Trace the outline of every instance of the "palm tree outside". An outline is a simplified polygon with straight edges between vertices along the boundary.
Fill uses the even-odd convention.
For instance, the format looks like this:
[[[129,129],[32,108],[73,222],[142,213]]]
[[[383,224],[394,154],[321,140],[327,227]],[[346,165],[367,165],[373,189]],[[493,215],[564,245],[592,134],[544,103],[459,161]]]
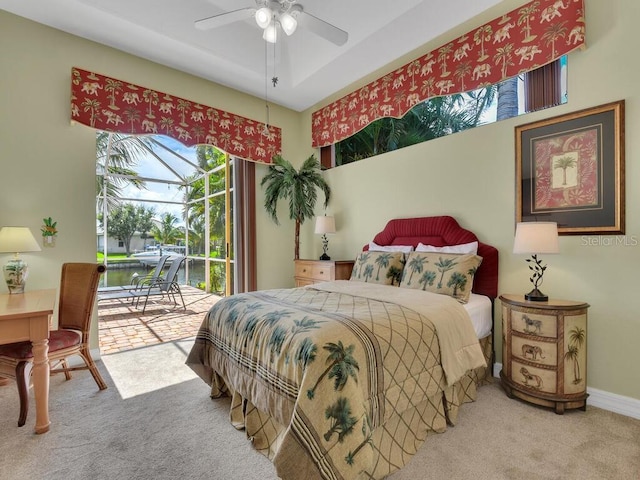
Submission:
[[[184,232],[177,227],[176,224],[179,220],[177,216],[167,212],[167,213],[162,214],[159,225],[155,225],[152,229],[152,233],[155,239],[162,244],[168,245],[176,244],[180,240],[184,238]]]
[[[537,88],[526,81],[526,76],[519,75],[506,79],[499,83],[463,93],[434,97],[417,104],[401,118],[382,118],[373,122],[350,137],[335,144],[335,158],[337,166],[343,165],[366,158],[451,134],[488,123],[514,117],[527,112],[528,107],[520,105],[520,96],[538,98],[540,93],[531,94]],[[506,67],[513,61],[514,53],[510,45],[498,50],[492,61],[501,68],[504,75]],[[474,41],[481,49],[479,61],[487,58],[482,45],[492,38],[491,26],[486,27],[475,32]],[[560,25],[545,34],[544,39],[547,44],[552,44],[566,36],[566,29]],[[470,76],[471,70],[467,63],[459,63],[451,74],[460,81],[464,90],[464,78]],[[533,110],[556,105],[559,101],[543,98],[538,100]],[[524,24],[523,29],[530,33],[529,16],[521,13],[518,25]],[[433,89],[433,78],[422,81],[421,94]],[[389,101],[388,78],[383,77],[382,83],[385,94],[385,101]],[[557,88],[561,89],[561,80],[566,78],[566,69],[557,78]],[[407,99],[399,95],[393,98],[399,104]],[[438,52],[444,60],[449,52],[442,49]],[[414,83],[412,67],[407,72]],[[566,102],[566,92],[562,92],[563,98],[560,103]],[[563,57],[559,62],[566,67],[566,59]],[[442,63],[443,73],[449,67]],[[356,121],[358,116],[354,116],[350,121]],[[375,108],[370,115],[377,115]]]
[[[122,189],[129,185],[141,190],[146,187],[146,182],[140,179],[137,172],[134,168],[139,160],[147,151],[143,145],[149,145],[149,140],[145,137],[135,137],[123,134],[98,131],[96,135],[96,189],[97,211],[104,213],[105,201],[108,212],[121,204],[120,200]]]

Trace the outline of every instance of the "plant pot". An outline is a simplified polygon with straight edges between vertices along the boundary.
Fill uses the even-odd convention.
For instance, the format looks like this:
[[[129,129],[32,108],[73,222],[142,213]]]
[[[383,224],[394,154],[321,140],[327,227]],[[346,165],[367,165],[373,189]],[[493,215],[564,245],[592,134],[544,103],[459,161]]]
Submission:
[[[54,247],[56,242],[56,237],[54,236],[43,236],[42,238],[42,242],[44,247]]]

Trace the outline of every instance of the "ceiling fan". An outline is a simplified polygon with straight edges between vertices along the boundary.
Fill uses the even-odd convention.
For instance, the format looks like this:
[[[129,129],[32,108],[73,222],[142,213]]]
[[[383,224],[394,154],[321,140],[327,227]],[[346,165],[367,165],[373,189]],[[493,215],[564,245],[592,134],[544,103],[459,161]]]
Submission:
[[[296,31],[299,18],[301,24],[317,35],[339,46],[344,45],[348,39],[347,32],[309,13],[304,11],[303,7],[294,0],[255,0],[256,7],[247,7],[216,15],[195,21],[195,27],[202,30],[208,30],[253,17],[258,25],[263,29],[263,37],[266,42],[276,43],[279,27],[287,36],[291,35]]]

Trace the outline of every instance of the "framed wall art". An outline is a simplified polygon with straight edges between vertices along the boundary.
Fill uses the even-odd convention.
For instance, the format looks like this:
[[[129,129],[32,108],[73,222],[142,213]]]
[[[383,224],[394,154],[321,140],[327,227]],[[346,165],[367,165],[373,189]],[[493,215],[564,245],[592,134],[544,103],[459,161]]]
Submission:
[[[516,145],[516,222],[550,221],[557,222],[559,235],[591,234],[623,234],[625,226],[624,183],[624,99],[607,104],[515,127]]]

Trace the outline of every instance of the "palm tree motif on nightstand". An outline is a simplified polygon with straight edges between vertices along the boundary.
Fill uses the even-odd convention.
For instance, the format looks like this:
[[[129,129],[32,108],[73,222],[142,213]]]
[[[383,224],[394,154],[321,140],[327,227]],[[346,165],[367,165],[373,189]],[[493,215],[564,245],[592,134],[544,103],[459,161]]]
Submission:
[[[565,360],[568,362],[572,361],[573,363],[574,378],[573,383],[578,384],[582,381],[579,360],[579,352],[585,341],[586,335],[585,330],[579,327],[575,327],[569,331],[569,343],[568,348],[564,355]]]

